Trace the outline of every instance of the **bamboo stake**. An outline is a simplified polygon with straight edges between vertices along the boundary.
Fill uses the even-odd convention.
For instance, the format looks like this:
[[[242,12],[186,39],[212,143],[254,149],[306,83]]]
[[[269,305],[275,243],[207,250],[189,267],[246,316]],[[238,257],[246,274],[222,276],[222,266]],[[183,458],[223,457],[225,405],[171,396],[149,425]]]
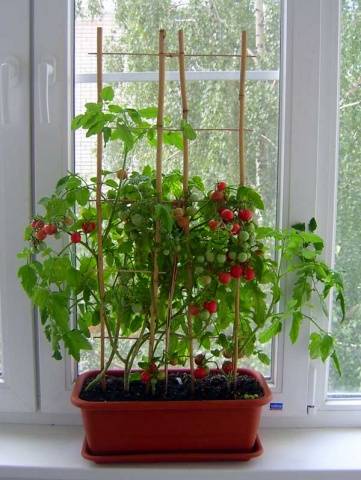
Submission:
[[[180,86],[182,105],[182,116],[183,120],[187,121],[189,112],[187,96],[186,87],[185,63],[184,40],[184,35],[182,30],[179,30],[178,33],[179,55],[179,68]],[[184,199],[188,194],[189,172],[189,142],[187,138],[183,134],[183,191]]]
[[[165,97],[165,37],[166,35],[165,30],[159,30],[159,75],[158,98],[157,131],[156,173],[156,189],[158,201],[161,201],[162,195],[162,161],[163,139],[164,95]],[[159,272],[158,261],[158,252],[160,241],[160,221],[157,219],[155,227],[155,245],[153,259],[153,268],[152,291],[149,337],[149,350],[148,355],[150,363],[152,361],[154,354],[155,334],[158,309]]]
[[[98,246],[97,267],[99,298],[99,307],[101,334],[100,349],[100,367],[102,373],[105,366],[105,320],[104,297],[105,293],[104,280],[104,267],[103,250],[102,227],[102,204],[101,200],[102,196],[102,167],[103,145],[103,139],[102,132],[97,133],[97,156],[96,179],[96,200],[97,222],[97,238]],[[102,71],[103,67],[102,62],[102,53],[103,35],[102,28],[98,26],[97,31],[97,92],[98,102],[102,101],[101,95],[102,91]],[[103,378],[103,388],[105,388],[105,382]]]
[[[179,62],[179,68],[180,86],[182,105],[182,117],[184,121],[188,121],[188,116],[189,110],[187,96],[186,86],[184,37],[183,30],[178,30]],[[186,201],[188,197],[189,183],[189,142],[183,132],[183,197]],[[193,393],[194,391],[194,370],[193,347],[193,325],[191,313],[188,308],[187,315],[188,345],[191,379],[191,387]],[[187,268],[187,291],[188,301],[191,300],[193,279],[192,265],[188,261]],[[185,235],[188,237],[187,242],[189,249],[189,230],[186,230]]]
[[[240,80],[239,103],[239,182],[240,186],[245,185],[245,149],[244,140],[245,108],[245,85],[247,61],[246,55],[247,51],[247,31],[242,31],[241,41],[242,45],[242,51],[240,61]],[[240,317],[240,279],[237,278],[235,288],[235,313],[233,331],[233,367],[234,383],[236,387],[237,376],[238,354],[239,335]]]
[[[239,104],[239,181],[240,185],[244,185],[246,183],[245,172],[245,147],[244,142],[245,120],[245,87],[246,75],[247,59],[244,52],[247,52],[247,32],[243,30],[242,35],[242,54],[240,60],[241,64],[240,69],[240,81]]]

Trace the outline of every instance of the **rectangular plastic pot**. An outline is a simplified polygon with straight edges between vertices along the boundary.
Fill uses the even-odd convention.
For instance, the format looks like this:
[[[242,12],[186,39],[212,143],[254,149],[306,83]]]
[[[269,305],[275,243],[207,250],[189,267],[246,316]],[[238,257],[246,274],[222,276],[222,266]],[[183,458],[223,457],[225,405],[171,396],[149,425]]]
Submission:
[[[79,376],[74,386],[71,398],[72,403],[81,409],[88,449],[95,455],[108,455],[132,453],[171,452],[220,452],[235,451],[250,452],[254,447],[258,431],[262,407],[271,400],[271,393],[263,376],[254,370],[243,368],[238,372],[255,377],[263,388],[264,396],[258,399],[240,400],[153,401],[134,401],[102,402],[86,401],[79,398],[84,382],[97,371],[89,371]],[[122,371],[110,371],[111,375],[123,375]]]

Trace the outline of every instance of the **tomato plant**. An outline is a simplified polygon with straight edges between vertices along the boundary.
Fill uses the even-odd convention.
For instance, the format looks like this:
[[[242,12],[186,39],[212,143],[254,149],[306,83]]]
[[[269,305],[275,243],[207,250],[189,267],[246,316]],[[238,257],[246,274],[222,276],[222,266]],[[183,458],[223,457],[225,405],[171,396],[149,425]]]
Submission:
[[[137,110],[112,103],[114,94],[111,87],[105,87],[102,102],[85,104],[86,112],[74,118],[72,127],[85,129],[87,137],[102,132],[105,144],[120,139],[124,150],[123,162],[117,171],[102,171],[102,199],[104,272],[105,290],[104,302],[106,331],[112,349],[104,370],[98,377],[98,382],[115,357],[125,366],[125,389],[129,387],[138,354],[142,346],[150,341],[150,324],[155,261],[159,274],[156,304],[155,343],[139,364],[142,370],[141,381],[153,383],[164,375],[164,365],[183,365],[195,359],[189,358],[192,344],[203,352],[195,357],[197,367],[194,374],[199,379],[208,374],[208,364],[212,362],[228,374],[235,369],[230,359],[255,356],[268,365],[270,360],[261,347],[281,332],[286,322],[291,322],[290,339],[294,344],[304,322],[311,322],[313,327],[309,343],[310,356],[324,361],[330,356],[340,372],[333,336],[319,325],[319,309],[309,309],[310,305],[320,305],[327,316],[326,302],[331,290],[335,290],[342,320],[345,313],[342,278],[322,260],[323,240],[315,233],[316,223],[313,219],[307,227],[303,223],[285,230],[259,226],[257,219],[264,206],[262,199],[255,189],[247,186],[231,186],[221,179],[210,192],[206,190],[200,177],[190,178],[188,191],[183,193],[181,172],[177,170],[162,176],[162,198],[157,196],[155,171],[149,165],[140,172],[128,170],[127,157],[138,141],[144,140],[155,144],[157,109],[152,107]],[[100,323],[99,310],[97,212],[95,205],[96,178],[87,179],[70,172],[58,181],[53,194],[38,201],[44,211],[35,217],[25,229],[25,238],[30,244],[18,255],[26,261],[18,272],[23,288],[40,312],[41,323],[52,348],[54,358],[61,359],[62,344],[75,359],[79,361],[81,351],[93,348],[89,341],[92,328]],[[191,126],[183,122],[179,131],[165,131],[165,142],[176,148],[182,148],[182,132],[192,140],[196,136]],[[237,325],[238,341],[234,341],[235,296],[238,288],[240,301],[240,321]],[[122,355],[120,347],[123,337],[136,336],[136,341]],[[72,310],[77,309],[77,327],[73,327],[70,319]],[[160,226],[160,242],[154,242],[157,222]],[[287,298],[285,290],[286,283],[291,291]],[[191,331],[189,327],[188,312],[191,318]]]

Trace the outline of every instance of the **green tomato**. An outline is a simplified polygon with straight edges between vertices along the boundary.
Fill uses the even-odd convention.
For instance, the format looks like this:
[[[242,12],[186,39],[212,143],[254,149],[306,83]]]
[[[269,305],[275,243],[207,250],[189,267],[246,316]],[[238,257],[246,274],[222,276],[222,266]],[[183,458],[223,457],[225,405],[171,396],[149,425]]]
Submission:
[[[249,233],[245,231],[241,231],[239,234],[239,237],[241,241],[246,242],[249,238]]]
[[[211,276],[209,275],[204,275],[202,276],[201,276],[199,280],[201,284],[205,286],[210,284],[212,280]]]
[[[207,321],[210,317],[210,313],[206,310],[202,310],[199,315],[199,318],[203,321]]]
[[[248,242],[244,242],[246,243],[243,243],[242,248],[242,250],[246,252],[249,251],[250,247],[251,249],[251,245]]]
[[[143,309],[142,305],[139,303],[134,303],[136,304],[132,304],[131,308],[134,313],[141,313]]]
[[[228,252],[228,255],[231,260],[235,260],[237,257],[237,253],[235,251],[232,251]]]
[[[245,225],[247,226],[244,227],[246,227],[245,230],[249,232],[255,232],[255,224],[252,222],[249,223]]]
[[[202,265],[205,261],[205,257],[202,255],[200,255],[196,257],[196,261],[199,263],[202,263]]]
[[[216,258],[217,262],[221,264],[226,262],[226,255],[224,254],[217,254]]]
[[[207,251],[205,255],[207,261],[210,262],[214,262],[215,258],[215,256],[213,252],[209,251]]]
[[[163,254],[166,256],[168,256],[170,253],[170,251],[166,249],[167,250],[163,250]]]
[[[136,214],[131,215],[131,221],[135,226],[139,227],[143,224],[144,220],[143,216],[139,214],[135,213]]]
[[[199,275],[203,273],[204,271],[203,267],[199,266],[196,266],[195,270],[194,271],[196,275]]]
[[[237,255],[237,260],[241,263],[242,263],[246,262],[248,258],[248,254],[244,252],[242,252]]]
[[[180,253],[181,251],[181,246],[179,245],[175,245],[174,249],[176,253]]]

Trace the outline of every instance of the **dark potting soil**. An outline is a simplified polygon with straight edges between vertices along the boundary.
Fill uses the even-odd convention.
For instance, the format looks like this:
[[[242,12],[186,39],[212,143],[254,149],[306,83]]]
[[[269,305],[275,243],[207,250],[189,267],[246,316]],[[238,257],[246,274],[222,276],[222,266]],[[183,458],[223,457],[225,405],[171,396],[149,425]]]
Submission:
[[[220,373],[216,373],[209,375],[203,379],[195,381],[195,391],[193,396],[191,392],[191,378],[189,374],[184,372],[180,373],[169,373],[168,388],[167,394],[165,394],[165,384],[164,380],[158,381],[153,395],[149,386],[140,381],[131,381],[129,393],[124,391],[123,377],[109,375],[106,378],[106,389],[104,392],[100,384],[98,384],[87,391],[86,387],[94,378],[93,376],[87,379],[80,394],[81,399],[89,401],[157,401],[162,400],[166,401],[177,400],[229,400],[240,399],[259,398],[263,396],[263,391],[261,386],[255,378],[247,375],[238,375],[235,388],[226,376]]]

